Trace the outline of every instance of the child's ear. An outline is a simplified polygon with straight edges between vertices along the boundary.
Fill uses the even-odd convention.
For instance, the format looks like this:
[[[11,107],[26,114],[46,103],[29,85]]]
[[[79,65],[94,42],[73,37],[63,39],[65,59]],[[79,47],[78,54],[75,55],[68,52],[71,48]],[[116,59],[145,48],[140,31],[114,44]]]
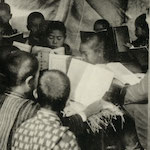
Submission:
[[[26,78],[25,82],[27,86],[27,87],[32,88],[33,88],[33,76],[30,76]]]
[[[37,89],[34,89],[33,94],[34,98],[37,99],[38,98]]]

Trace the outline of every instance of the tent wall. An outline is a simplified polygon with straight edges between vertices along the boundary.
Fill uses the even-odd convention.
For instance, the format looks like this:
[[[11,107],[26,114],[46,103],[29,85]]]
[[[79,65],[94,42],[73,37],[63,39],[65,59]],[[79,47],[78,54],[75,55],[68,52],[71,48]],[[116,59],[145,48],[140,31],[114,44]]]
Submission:
[[[53,20],[59,20],[64,22],[67,28],[67,34],[66,43],[68,43],[74,50],[78,50],[80,45],[80,40],[79,36],[80,30],[89,31],[93,30],[93,25],[96,20],[99,19],[103,18],[108,20],[112,26],[117,26],[126,24],[129,28],[130,32],[130,36],[132,40],[135,39],[134,30],[134,22],[136,17],[146,11],[146,5],[148,0],[114,0],[116,1],[110,0],[24,0],[5,0],[7,3],[11,5],[13,17],[12,20],[12,25],[19,30],[23,31],[27,31],[26,26],[26,20],[28,15],[33,11],[39,11],[43,13],[46,19]]]

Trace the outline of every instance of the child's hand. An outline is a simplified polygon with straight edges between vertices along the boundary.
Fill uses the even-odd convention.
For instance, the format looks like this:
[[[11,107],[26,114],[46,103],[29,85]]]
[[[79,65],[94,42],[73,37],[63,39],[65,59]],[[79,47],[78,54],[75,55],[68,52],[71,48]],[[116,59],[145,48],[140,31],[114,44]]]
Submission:
[[[91,115],[99,113],[100,111],[107,107],[107,104],[110,103],[102,99],[93,103],[88,106],[87,107],[84,111],[85,115],[88,117],[92,116]]]

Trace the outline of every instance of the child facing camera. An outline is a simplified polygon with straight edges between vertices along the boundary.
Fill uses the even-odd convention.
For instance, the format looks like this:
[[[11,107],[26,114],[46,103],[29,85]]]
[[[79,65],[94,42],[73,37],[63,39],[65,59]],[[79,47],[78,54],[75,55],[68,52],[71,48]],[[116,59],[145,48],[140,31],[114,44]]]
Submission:
[[[59,48],[60,47],[64,47],[65,51],[65,55],[71,55],[72,53],[71,49],[70,49],[69,45],[65,44],[66,34],[66,28],[63,22],[57,21],[50,21],[48,24],[46,32],[46,45],[44,45],[53,49]]]

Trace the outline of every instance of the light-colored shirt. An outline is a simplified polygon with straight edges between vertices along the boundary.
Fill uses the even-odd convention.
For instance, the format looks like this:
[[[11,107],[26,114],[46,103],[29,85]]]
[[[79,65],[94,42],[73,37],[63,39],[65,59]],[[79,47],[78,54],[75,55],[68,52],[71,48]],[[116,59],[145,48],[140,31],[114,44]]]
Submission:
[[[140,82],[141,83],[138,83],[134,85],[128,87],[127,90],[125,97],[125,99],[124,104],[133,103],[137,103],[141,101],[147,100],[148,98],[148,72],[144,77]]]

